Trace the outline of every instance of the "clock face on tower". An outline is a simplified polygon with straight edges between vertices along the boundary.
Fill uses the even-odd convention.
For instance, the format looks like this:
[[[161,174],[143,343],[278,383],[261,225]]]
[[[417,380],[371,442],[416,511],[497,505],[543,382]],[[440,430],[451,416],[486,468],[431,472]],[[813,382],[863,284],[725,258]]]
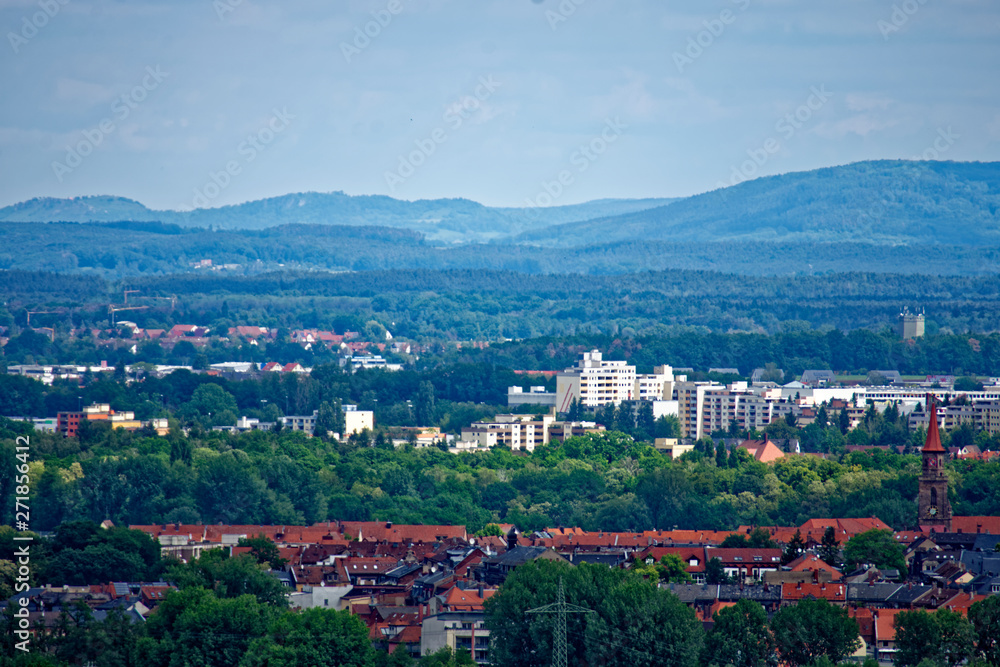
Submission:
[[[927,512],[930,516],[935,517],[938,513],[938,508],[934,506],[928,508]]]

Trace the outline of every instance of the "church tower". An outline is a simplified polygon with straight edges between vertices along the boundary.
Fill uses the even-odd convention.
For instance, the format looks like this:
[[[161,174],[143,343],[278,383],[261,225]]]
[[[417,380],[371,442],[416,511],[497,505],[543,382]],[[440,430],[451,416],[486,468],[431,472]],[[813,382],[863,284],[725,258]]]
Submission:
[[[937,419],[937,409],[933,401],[933,397],[929,395],[926,401],[929,413],[929,421],[926,442],[921,452],[922,458],[922,470],[919,483],[918,505],[919,509],[918,524],[923,527],[930,527],[937,532],[951,532],[952,511],[948,498],[948,479],[944,468],[946,451],[941,444]]]

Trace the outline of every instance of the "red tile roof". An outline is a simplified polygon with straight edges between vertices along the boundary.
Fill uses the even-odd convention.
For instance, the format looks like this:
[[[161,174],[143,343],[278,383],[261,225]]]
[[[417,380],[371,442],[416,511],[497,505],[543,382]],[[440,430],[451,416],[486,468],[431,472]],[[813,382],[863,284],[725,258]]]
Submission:
[[[832,603],[845,603],[847,587],[843,584],[829,583],[784,583],[782,587],[782,600],[798,601],[809,596],[818,599],[824,599]]]
[[[952,518],[952,531],[966,533],[987,533],[995,535],[1000,534],[1000,516],[956,516]]]
[[[797,572],[803,572],[826,571],[838,577],[840,573],[837,570],[822,560],[817,556],[810,554],[804,554],[786,565],[790,571]]]
[[[896,634],[895,621],[897,614],[907,610],[897,609],[880,609],[875,612],[875,633],[876,641],[881,642],[885,641],[894,643]]]

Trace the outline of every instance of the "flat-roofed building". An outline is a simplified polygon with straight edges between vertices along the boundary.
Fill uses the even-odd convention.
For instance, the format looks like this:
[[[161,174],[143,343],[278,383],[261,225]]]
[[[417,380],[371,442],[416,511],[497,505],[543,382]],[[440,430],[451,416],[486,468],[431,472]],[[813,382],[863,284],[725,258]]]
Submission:
[[[561,372],[557,376],[556,405],[559,412],[564,413],[569,412],[574,398],[581,407],[594,408],[610,404],[619,405],[622,401],[631,400],[635,397],[636,369],[624,361],[604,361],[601,352],[594,350],[581,354],[574,366]]]

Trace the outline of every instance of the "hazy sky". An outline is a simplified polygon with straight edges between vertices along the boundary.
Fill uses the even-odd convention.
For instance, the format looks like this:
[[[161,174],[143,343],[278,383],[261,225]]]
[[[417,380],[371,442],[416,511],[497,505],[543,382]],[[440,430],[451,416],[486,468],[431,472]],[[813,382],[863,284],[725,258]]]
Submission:
[[[1000,160],[1000,3],[995,0],[401,0],[128,0],[0,0],[0,206],[34,197],[110,194],[134,198],[153,208],[216,206],[293,192],[342,190],[350,194],[389,194],[403,199],[465,197],[491,205],[568,204],[603,197],[689,196],[743,178],[881,158]]]

